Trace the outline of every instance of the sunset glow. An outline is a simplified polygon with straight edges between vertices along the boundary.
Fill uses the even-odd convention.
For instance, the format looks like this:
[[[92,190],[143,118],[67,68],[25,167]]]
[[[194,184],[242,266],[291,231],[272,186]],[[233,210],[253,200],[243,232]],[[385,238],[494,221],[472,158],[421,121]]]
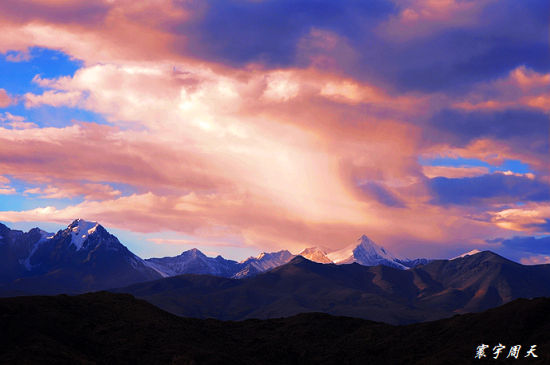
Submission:
[[[548,1],[480,1],[384,0],[368,2],[286,1],[70,0],[7,0],[0,2],[0,221],[17,228],[44,226],[56,231],[77,218],[100,222],[141,257],[172,255],[192,247],[238,260],[265,251],[288,249],[294,253],[317,245],[335,250],[351,245],[363,233],[399,254],[420,257],[452,257],[472,249],[489,249],[525,263],[547,262],[550,249],[518,244],[522,240],[550,236],[550,34]]]

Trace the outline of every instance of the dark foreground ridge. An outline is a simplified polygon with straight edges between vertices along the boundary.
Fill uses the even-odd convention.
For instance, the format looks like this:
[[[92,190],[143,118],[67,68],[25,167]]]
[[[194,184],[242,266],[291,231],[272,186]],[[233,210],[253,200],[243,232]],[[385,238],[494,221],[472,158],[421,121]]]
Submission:
[[[0,299],[0,363],[109,363],[208,364],[472,364],[490,362],[542,364],[550,361],[550,298],[516,300],[503,306],[481,313],[461,315],[448,319],[404,326],[395,326],[359,319],[315,313],[297,315],[289,318],[235,322],[181,318],[165,312],[150,304],[126,294],[99,292],[79,296],[23,297]],[[507,346],[506,353],[493,361],[491,351],[484,360],[474,359],[475,348],[482,343],[494,346],[500,343]],[[518,344],[522,346],[521,358],[504,360],[509,347]],[[537,344],[537,359],[523,357],[526,349]]]

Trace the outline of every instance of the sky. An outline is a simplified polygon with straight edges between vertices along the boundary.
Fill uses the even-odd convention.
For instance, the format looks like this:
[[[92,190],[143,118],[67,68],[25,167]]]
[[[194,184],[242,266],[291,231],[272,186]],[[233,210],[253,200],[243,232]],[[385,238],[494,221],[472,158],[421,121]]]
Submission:
[[[37,226],[50,231],[61,229],[77,218],[98,221],[137,254],[145,258],[174,255],[195,247],[210,255],[239,259],[265,251],[288,249],[295,254],[305,247],[320,246],[330,251],[351,245],[363,234],[400,256],[446,258],[474,249],[490,250],[526,264],[550,263],[550,2],[544,0],[378,0],[368,1],[274,0],[5,0],[0,3],[0,221],[10,227],[24,230]]]

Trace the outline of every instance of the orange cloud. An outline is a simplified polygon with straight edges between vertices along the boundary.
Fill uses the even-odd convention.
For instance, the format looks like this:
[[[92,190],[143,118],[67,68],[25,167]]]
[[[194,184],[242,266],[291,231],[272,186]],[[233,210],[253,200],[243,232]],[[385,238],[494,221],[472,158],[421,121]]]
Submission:
[[[545,203],[531,203],[524,206],[516,208],[506,209],[499,211],[491,212],[491,221],[501,228],[517,231],[525,231],[533,233],[548,233],[548,227],[544,228],[550,218],[550,205]]]

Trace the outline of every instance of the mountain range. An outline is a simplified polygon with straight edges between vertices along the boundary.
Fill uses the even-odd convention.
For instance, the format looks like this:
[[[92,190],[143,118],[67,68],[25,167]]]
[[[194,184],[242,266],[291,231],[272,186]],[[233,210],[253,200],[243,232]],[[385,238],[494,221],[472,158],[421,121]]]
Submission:
[[[54,234],[35,228],[27,232],[9,229],[6,225],[0,224],[0,295],[77,293],[125,286],[130,284],[185,274],[200,274],[239,279],[256,275],[288,263],[297,256],[286,250],[262,254],[239,262],[225,259],[220,256],[210,258],[195,248],[173,257],[142,259],[130,251],[114,236],[98,223],[77,219],[66,228]],[[418,259],[414,261],[400,260],[372,241],[367,236],[362,236],[355,245],[339,251],[335,258],[330,259],[326,253],[317,247],[305,249],[299,254],[315,262],[328,263],[344,263],[355,262],[365,265],[386,265],[404,269],[417,264],[427,263],[428,259]]]
[[[364,266],[356,263],[339,265],[315,263],[300,256],[296,257],[286,264],[261,274],[239,280],[201,275],[183,275],[112,290],[121,293],[129,293],[138,298],[144,299],[167,311],[181,316],[227,320],[262,319],[284,317],[306,312],[318,312],[362,318],[394,324],[404,324],[450,317],[459,313],[477,312],[501,305],[517,298],[529,298],[550,295],[550,264],[527,266],[510,261],[489,251],[485,251],[452,260],[438,260],[407,270],[402,270],[387,266]]]
[[[550,296],[550,265],[523,265],[510,261],[491,252],[471,252],[450,260],[405,259],[397,257],[365,236],[360,237],[356,244],[335,252],[330,252],[314,247],[306,249],[296,256],[287,251],[267,253],[238,262],[220,257],[208,257],[195,248],[175,257],[141,259],[130,251],[98,223],[76,220],[65,229],[53,234],[36,228],[26,232],[12,230],[0,223],[0,297],[41,294],[75,294],[100,290],[131,294],[152,303],[169,312],[182,316],[230,320],[283,317],[306,312],[319,312],[356,317],[396,324],[404,324],[448,317],[459,313],[476,312],[501,305],[517,298]]]

